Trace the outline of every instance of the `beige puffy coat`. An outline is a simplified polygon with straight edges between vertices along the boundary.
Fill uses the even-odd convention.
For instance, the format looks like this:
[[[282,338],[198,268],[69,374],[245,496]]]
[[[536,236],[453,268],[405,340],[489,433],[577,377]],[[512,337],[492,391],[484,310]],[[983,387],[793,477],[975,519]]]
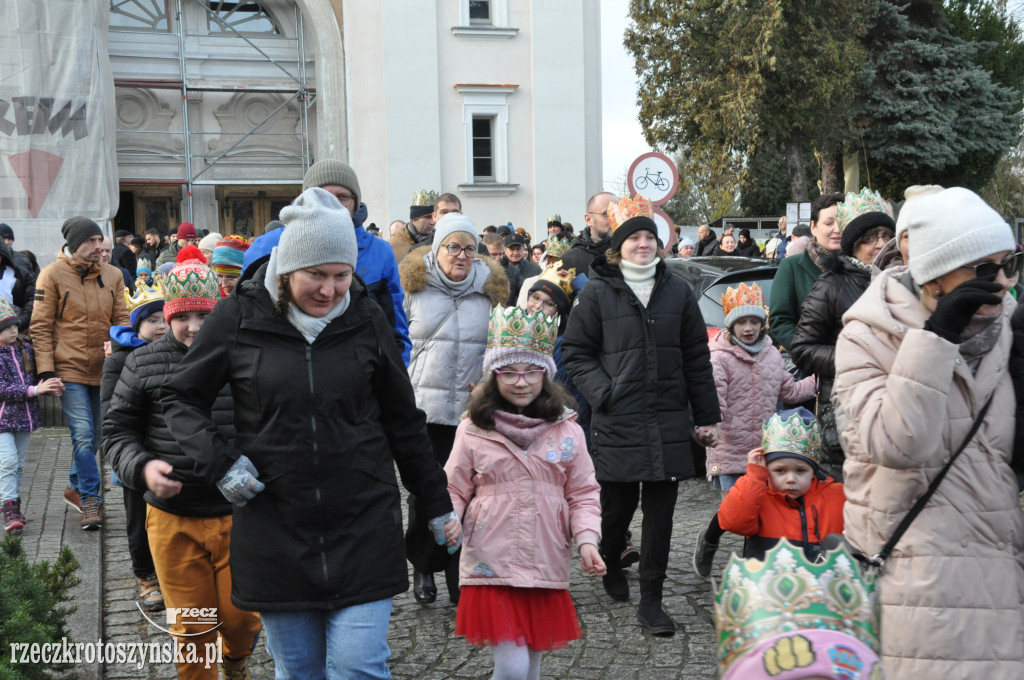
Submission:
[[[1024,677],[1024,522],[1018,502],[1017,483],[1009,465],[1014,433],[1014,393],[1007,367],[1012,338],[1009,320],[1016,305],[1008,295],[1002,307],[1002,334],[973,375],[957,346],[922,328],[928,316],[915,295],[899,281],[905,268],[883,271],[844,317],[845,325],[836,347],[836,379],[834,395],[845,453],[845,533],[851,544],[868,555],[877,554],[901,520],[969,432],[977,413],[994,391],[994,399],[983,425],[886,562],[881,582],[883,661],[888,680],[1018,680]]]

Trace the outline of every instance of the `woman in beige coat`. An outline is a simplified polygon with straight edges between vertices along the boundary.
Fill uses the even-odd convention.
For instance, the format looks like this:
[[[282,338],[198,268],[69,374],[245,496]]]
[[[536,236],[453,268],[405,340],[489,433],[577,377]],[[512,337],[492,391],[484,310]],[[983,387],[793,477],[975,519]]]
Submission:
[[[910,265],[883,271],[845,316],[836,351],[835,398],[846,459],[846,536],[855,548],[870,556],[878,553],[915,502],[966,437],[986,401],[993,401],[978,431],[884,565],[881,583],[883,663],[889,680],[917,678],[1016,680],[1024,677],[1024,521],[1018,502],[1018,485],[1009,465],[1014,433],[1014,395],[1007,367],[1012,338],[1009,321],[1016,303],[1005,293],[1021,264],[1011,232],[998,214],[970,191],[954,187],[909,203]]]

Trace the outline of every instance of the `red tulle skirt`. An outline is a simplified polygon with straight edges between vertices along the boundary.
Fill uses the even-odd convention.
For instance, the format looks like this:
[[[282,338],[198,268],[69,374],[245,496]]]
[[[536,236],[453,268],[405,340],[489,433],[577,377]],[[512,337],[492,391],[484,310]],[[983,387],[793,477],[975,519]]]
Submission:
[[[513,641],[518,645],[525,645],[535,652],[565,648],[569,641],[580,638],[582,634],[574,605],[568,590],[481,585],[462,587],[456,618],[455,634],[466,638],[468,643],[481,646],[493,646],[500,642]]]

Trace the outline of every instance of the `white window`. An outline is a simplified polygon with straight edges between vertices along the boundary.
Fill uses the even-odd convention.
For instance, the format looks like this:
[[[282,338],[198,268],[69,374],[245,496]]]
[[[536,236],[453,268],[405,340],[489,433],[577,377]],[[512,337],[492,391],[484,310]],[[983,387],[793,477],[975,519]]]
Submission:
[[[492,20],[490,12],[491,4],[490,0],[468,0],[469,25],[492,25]]]
[[[514,85],[492,85],[467,84],[455,86],[457,90],[463,97],[463,116],[465,131],[466,169],[466,183],[458,186],[466,194],[489,195],[507,195],[515,192],[519,185],[509,183],[508,152],[508,97],[519,87]]]
[[[503,38],[507,39],[515,36],[519,30],[509,26],[508,17],[508,0],[460,0],[459,25],[452,27],[452,33],[461,38],[476,39]]]

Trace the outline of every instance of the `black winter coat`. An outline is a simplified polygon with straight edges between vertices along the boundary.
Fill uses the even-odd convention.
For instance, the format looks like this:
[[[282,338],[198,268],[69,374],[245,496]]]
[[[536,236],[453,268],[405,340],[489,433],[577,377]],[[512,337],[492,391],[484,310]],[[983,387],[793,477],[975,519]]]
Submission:
[[[757,243],[752,238],[747,245],[744,245],[737,243],[735,254],[740,256],[754,258],[760,258],[762,255],[761,251]]]
[[[691,420],[698,425],[715,425],[721,418],[709,353],[706,327],[690,285],[670,273],[663,262],[657,265],[655,287],[645,309],[623,278],[620,269],[601,257],[591,267],[592,277],[576,299],[562,342],[563,365],[592,408],[593,455],[598,480],[617,482],[677,480],[694,476],[695,472],[690,447]]]
[[[358,279],[353,279],[349,309],[329,324],[310,345],[274,308],[264,285],[265,266],[230,296],[220,300],[201,330],[167,390],[164,406],[170,428],[206,479],[217,481],[243,452],[251,460],[267,488],[234,512],[231,545],[232,601],[246,611],[293,611],[341,608],[391,597],[408,589],[399,487],[395,475],[396,462],[404,485],[419,498],[425,519],[452,511],[445,473],[433,456],[423,412],[416,408],[413,390],[386,316]],[[219,388],[228,383],[234,396],[237,443],[230,442],[211,424],[209,411]]]
[[[100,389],[101,417],[106,413],[128,356],[137,348],[123,345],[111,338],[111,355],[105,358],[102,369]]]
[[[2,277],[9,268],[14,274],[14,280],[11,303],[19,313],[18,318],[19,332],[24,333],[28,332],[34,303],[35,291],[35,276],[29,270],[18,265],[18,261],[25,258],[16,258],[10,249],[0,242],[0,277]]]
[[[610,235],[598,241],[594,240],[589,227],[587,227],[574,239],[568,252],[562,257],[563,269],[567,270],[574,268],[577,274],[589,274],[590,267],[597,258],[604,255],[610,246]]]
[[[515,306],[524,281],[528,278],[541,275],[542,271],[538,265],[525,258],[514,265],[505,257],[502,261],[502,265],[509,282],[509,286],[510,294],[505,306]]]
[[[127,356],[104,419],[102,430],[102,451],[124,484],[133,489],[145,491],[145,502],[171,514],[196,517],[211,517],[231,514],[232,506],[215,486],[195,473],[193,460],[186,456],[168,429],[161,400],[165,393],[167,384],[178,369],[187,349],[169,331],[163,338],[138,348]],[[147,489],[144,476],[144,466],[156,458],[172,464],[174,471],[168,476],[182,483],[182,492],[168,499],[159,499]],[[233,437],[231,400],[227,390],[223,390],[214,403],[214,421],[226,440]]]
[[[1011,466],[1019,478],[1024,475],[1024,300],[1020,300],[1011,320],[1011,326],[1013,333],[1013,343],[1010,357],[1009,368],[1016,396],[1016,419],[1014,445]]]

